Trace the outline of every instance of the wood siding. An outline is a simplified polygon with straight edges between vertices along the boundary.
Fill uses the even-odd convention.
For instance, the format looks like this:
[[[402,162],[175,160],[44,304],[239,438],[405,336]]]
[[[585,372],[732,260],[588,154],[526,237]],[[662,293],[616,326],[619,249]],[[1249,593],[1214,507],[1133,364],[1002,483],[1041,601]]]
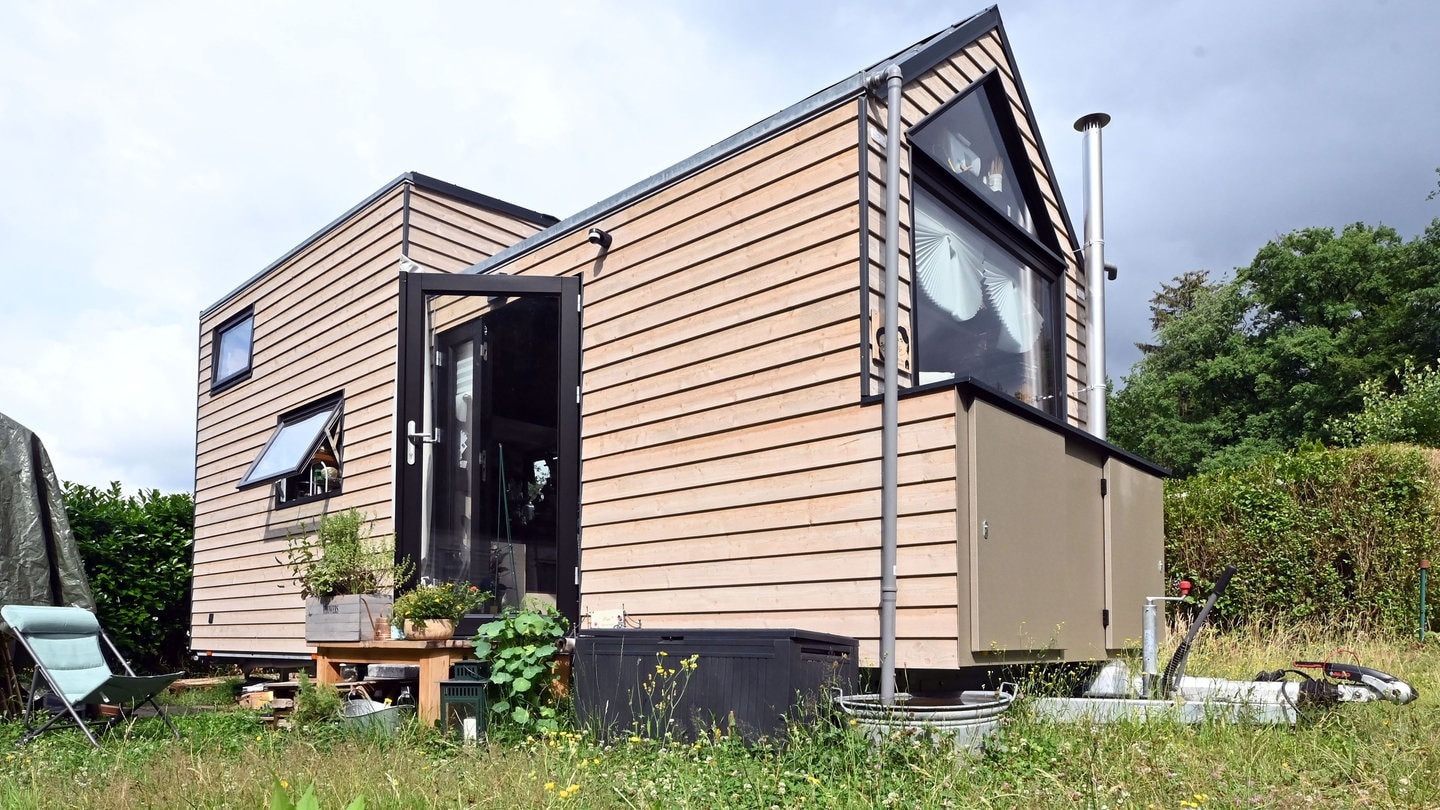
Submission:
[[[345,219],[201,318],[198,384],[195,541],[192,646],[198,652],[304,654],[304,605],[283,559],[289,534],[302,532],[327,511],[357,508],[374,518],[373,531],[382,536],[392,532],[398,273],[402,251],[427,269],[456,272],[537,231],[537,226],[422,187],[404,182]],[[238,490],[236,485],[275,429],[278,415],[338,391],[344,391],[343,491],[321,501],[276,509],[271,486]],[[253,374],[248,380],[211,396],[210,387],[213,326],[249,306],[254,306]]]

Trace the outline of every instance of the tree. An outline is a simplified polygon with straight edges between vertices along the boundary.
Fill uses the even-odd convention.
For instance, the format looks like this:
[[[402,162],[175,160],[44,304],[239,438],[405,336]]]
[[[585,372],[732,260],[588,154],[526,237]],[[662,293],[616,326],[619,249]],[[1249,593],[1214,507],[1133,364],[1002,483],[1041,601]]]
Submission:
[[[1330,438],[1329,424],[1361,408],[1362,383],[1388,378],[1412,358],[1427,363],[1440,356],[1440,225],[1438,221],[1408,244],[1392,228],[1351,224],[1338,235],[1332,229],[1312,228],[1292,232],[1262,247],[1249,267],[1239,268],[1233,281],[1213,282],[1201,271],[1191,271],[1162,286],[1150,305],[1156,338],[1111,399],[1111,440],[1184,474],[1247,462],[1258,455]]]
[[[1417,368],[1408,363],[1399,375],[1399,391],[1388,391],[1383,380],[1371,380],[1362,385],[1363,406],[1360,411],[1331,423],[1330,427],[1336,441],[1343,446],[1388,443],[1415,444],[1440,448],[1440,371],[1433,367]]]

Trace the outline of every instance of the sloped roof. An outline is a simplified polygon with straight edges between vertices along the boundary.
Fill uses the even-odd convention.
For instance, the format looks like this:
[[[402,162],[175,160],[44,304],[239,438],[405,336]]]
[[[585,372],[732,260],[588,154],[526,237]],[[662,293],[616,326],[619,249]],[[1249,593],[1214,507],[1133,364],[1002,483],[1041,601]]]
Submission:
[[[490,272],[565,235],[597,223],[606,216],[728,158],[866,92],[870,77],[891,64],[899,66],[907,83],[993,30],[997,31],[1007,61],[1012,65],[1016,63],[997,8],[992,6],[864,69],[710,147],[503,250],[468,269],[468,273]],[[1017,69],[1014,81],[1031,131],[1035,134],[1046,171],[1053,186],[1055,175]],[[1071,249],[1078,253],[1079,242],[1058,187],[1054,191]]]
[[[307,238],[243,283],[223,296],[201,313],[202,319],[297,255],[356,214],[402,185],[407,184],[484,208],[543,227],[552,226],[559,221],[556,217],[538,212],[416,172],[406,172],[393,179]]]

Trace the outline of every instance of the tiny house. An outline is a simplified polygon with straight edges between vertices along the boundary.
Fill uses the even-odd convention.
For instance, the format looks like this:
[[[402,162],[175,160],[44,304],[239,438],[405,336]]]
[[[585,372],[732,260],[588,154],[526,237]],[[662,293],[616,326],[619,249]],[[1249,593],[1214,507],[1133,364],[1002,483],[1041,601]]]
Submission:
[[[282,560],[287,540],[327,511],[360,508],[428,578],[482,585],[502,604],[544,598],[581,624],[800,629],[858,637],[864,665],[879,658],[884,228],[887,205],[899,211],[896,666],[942,671],[997,662],[1095,659],[1139,641],[1142,599],[1162,592],[1162,470],[1087,433],[1092,398],[1104,388],[1087,370],[1087,291],[1080,250],[997,11],[990,8],[562,221],[414,173],[400,176],[200,315],[193,642],[195,652],[248,658],[306,656],[303,604]],[[887,103],[868,78],[893,65],[903,78],[898,188],[886,189]]]

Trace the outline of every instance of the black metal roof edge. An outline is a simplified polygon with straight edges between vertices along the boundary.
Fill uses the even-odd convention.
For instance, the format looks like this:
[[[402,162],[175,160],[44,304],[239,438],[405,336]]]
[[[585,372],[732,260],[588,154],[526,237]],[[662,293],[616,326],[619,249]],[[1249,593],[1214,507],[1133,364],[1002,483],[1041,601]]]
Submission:
[[[841,81],[743,130],[672,166],[574,214],[554,225],[474,265],[462,272],[476,274],[489,272],[594,222],[611,213],[658,192],[668,186],[745,150],[767,138],[776,135],[864,93],[868,73],[862,72]]]
[[[929,70],[1000,24],[1000,18],[997,6],[991,6],[967,19],[950,27],[923,41],[871,67],[872,71],[893,63],[900,67],[906,83]]]
[[[1016,399],[1013,395],[1003,392],[976,378],[965,376],[959,378],[902,389],[897,394],[900,399],[923,395],[942,389],[955,389],[960,396],[969,400],[979,399],[1032,423],[1049,429],[1090,446],[1100,452],[1103,457],[1114,457],[1160,477],[1171,477],[1173,473],[1159,465],[1083,430],[1063,420]],[[860,399],[863,406],[879,405],[884,395],[876,394]]]
[[[326,234],[397,188],[407,183],[474,204],[545,227],[558,221],[555,217],[535,212],[471,190],[415,172],[405,172],[396,177],[292,248],[276,260],[200,312],[200,318],[205,317],[232,300],[241,293],[310,246]]]
[[[1080,242],[1059,187],[1059,181],[1050,159],[1049,151],[1046,146],[1007,35],[997,11],[995,25],[1006,60],[1011,66],[1015,84],[1029,126],[1036,139],[1036,143],[1061,215],[1063,227],[1070,241],[1072,254],[1081,270],[1083,279],[1084,263]]]
[[[552,215],[538,212],[426,175],[411,171],[407,175],[415,186],[465,201],[545,228],[558,223],[559,219]]]

